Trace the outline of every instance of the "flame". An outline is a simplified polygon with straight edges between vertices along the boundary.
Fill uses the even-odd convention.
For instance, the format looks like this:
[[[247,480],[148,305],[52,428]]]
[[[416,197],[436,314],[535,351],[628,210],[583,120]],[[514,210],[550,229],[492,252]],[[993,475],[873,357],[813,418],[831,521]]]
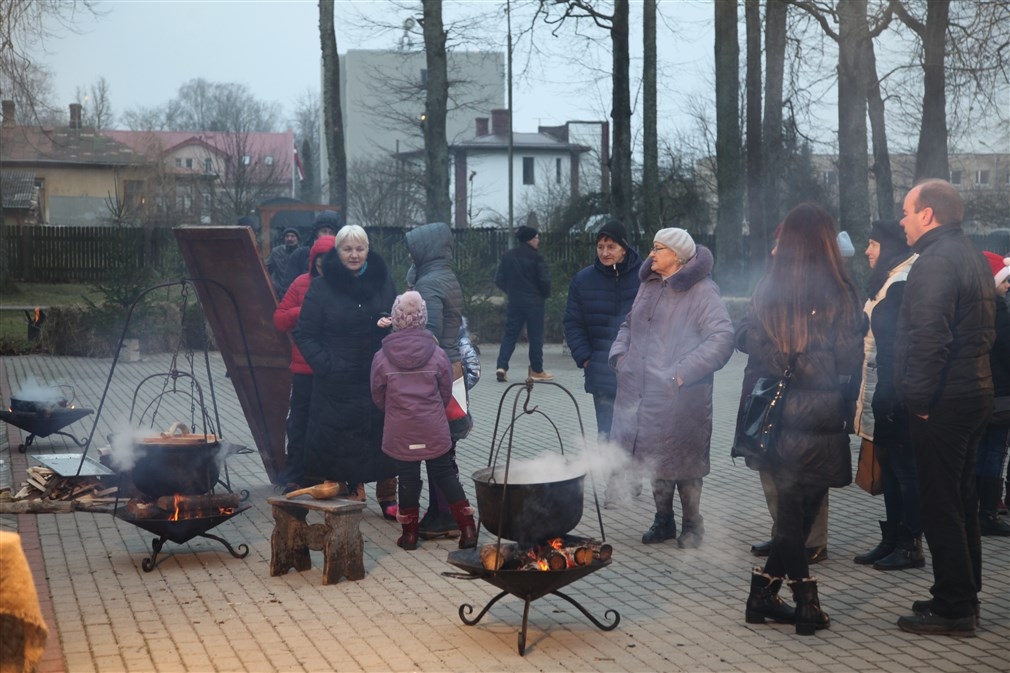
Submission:
[[[555,538],[549,541],[548,543],[551,548],[555,550],[561,550],[564,546],[564,541],[560,538]]]
[[[180,518],[180,504],[183,498],[178,494],[174,494],[174,501],[175,509],[173,514],[169,517],[168,521],[178,521]]]
[[[541,559],[537,559],[537,565],[539,570],[545,571],[549,570],[549,566],[548,562],[544,559],[540,558]]]

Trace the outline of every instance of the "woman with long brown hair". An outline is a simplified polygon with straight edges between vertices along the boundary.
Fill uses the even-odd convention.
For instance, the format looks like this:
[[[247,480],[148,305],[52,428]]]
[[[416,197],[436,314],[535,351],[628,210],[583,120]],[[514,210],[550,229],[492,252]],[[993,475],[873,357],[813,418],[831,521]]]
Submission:
[[[778,518],[770,552],[764,568],[754,568],[746,612],[747,623],[764,623],[766,619],[795,624],[796,634],[808,635],[831,624],[820,608],[815,578],[810,577],[804,544],[828,487],[841,487],[851,483],[851,458],[847,425],[852,419],[851,406],[857,396],[862,354],[862,329],[857,288],[844,266],[836,238],[838,226],[830,214],[817,204],[804,203],[791,210],[780,225],[776,246],[767,271],[754,292],[748,314],[738,332],[737,348],[748,354],[743,393],[749,393],[758,377],[780,377],[792,360],[793,371],[775,445],[765,458],[747,458],[748,467],[767,473],[776,485]],[[778,591],[787,576],[796,602],[795,610],[778,597]]]

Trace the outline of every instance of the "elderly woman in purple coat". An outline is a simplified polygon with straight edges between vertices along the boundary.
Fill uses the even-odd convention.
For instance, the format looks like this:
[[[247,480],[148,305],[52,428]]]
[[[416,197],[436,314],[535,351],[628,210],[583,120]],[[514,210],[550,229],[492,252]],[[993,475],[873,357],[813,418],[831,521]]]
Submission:
[[[641,539],[646,545],[676,538],[679,548],[697,548],[702,542],[704,532],[700,506],[702,480],[710,471],[713,375],[727,363],[734,349],[734,329],[717,285],[712,281],[713,256],[707,248],[696,244],[686,230],[666,227],[655,234],[653,249],[639,271],[641,284],[631,309],[610,351],[610,363],[617,373],[617,388],[611,439],[631,456],[634,464],[650,475],[656,509],[654,523]],[[679,539],[674,517],[673,496],[679,490],[683,523]]]

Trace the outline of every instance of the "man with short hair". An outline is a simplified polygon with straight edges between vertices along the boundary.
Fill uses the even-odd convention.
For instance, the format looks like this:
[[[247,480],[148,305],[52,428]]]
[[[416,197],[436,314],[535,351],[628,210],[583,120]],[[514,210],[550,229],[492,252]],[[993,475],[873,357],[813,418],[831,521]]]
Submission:
[[[285,291],[298,276],[310,272],[309,265],[310,250],[317,239],[321,236],[328,235],[333,236],[343,227],[345,223],[340,213],[333,210],[323,210],[317,214],[313,223],[311,235],[306,243],[294,251],[289,259],[284,278],[284,287]]]
[[[993,405],[993,385],[988,357],[995,338],[994,285],[986,260],[962,231],[963,202],[951,183],[941,180],[928,180],[914,187],[904,199],[902,224],[908,243],[920,256],[909,272],[899,319],[895,364],[895,379],[900,398],[908,410],[911,443],[915,451],[921,497],[920,506],[923,530],[932,556],[933,573],[932,600],[914,601],[911,615],[900,617],[897,623],[902,630],[922,634],[940,634],[971,637],[975,635],[981,575],[981,549],[976,488],[974,475],[977,447]]]
[[[278,300],[283,299],[288,286],[285,282],[287,263],[300,244],[300,235],[297,229],[287,227],[283,232],[283,246],[274,247],[268,256],[266,262],[266,267],[272,281]]]
[[[522,329],[525,324],[529,345],[529,377],[535,381],[551,381],[554,377],[543,369],[543,355],[545,303],[550,294],[550,272],[547,263],[538,251],[541,238],[539,230],[528,226],[520,226],[515,234],[519,244],[504,254],[494,277],[494,283],[507,295],[506,324],[497,360],[496,378],[500,382],[506,382],[509,362]]]

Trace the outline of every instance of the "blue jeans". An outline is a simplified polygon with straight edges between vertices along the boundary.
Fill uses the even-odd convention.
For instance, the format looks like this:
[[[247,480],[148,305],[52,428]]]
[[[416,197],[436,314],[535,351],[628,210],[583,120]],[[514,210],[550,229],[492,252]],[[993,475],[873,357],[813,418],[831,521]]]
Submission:
[[[977,477],[999,479],[1003,474],[1003,465],[1007,455],[1008,445],[1010,441],[1010,426],[988,425],[979,444],[976,457],[976,467],[975,472]]]
[[[544,315],[545,311],[545,304],[525,304],[508,301],[505,328],[497,360],[497,368],[508,371],[509,361],[513,353],[523,326],[526,326],[529,348],[529,359],[532,370],[538,372],[543,372]]]
[[[614,404],[615,399],[612,395],[593,394],[593,398],[597,425],[598,436],[605,440],[609,440],[613,420]]]

